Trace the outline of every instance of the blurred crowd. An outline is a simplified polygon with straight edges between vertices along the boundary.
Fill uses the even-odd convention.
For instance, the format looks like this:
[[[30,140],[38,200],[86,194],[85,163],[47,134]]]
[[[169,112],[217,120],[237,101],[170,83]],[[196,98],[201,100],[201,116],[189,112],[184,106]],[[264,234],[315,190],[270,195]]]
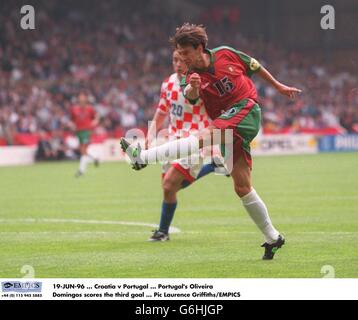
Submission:
[[[97,134],[115,135],[134,127],[145,127],[154,114],[162,80],[171,73],[171,49],[167,39],[183,21],[179,15],[174,19],[152,6],[150,2],[128,3],[124,6],[119,2],[111,1],[97,2],[95,8],[88,6],[70,6],[65,2],[45,1],[36,12],[36,30],[24,31],[19,28],[20,11],[5,6],[0,15],[1,27],[0,44],[0,138],[7,144],[16,144],[15,134],[57,135],[69,131],[69,110],[80,90],[86,89],[90,94],[90,100],[101,117],[101,124],[96,130]],[[273,89],[256,77],[263,111],[264,129],[268,132],[299,132],[303,130],[333,127],[346,132],[358,132],[358,80],[355,74],[338,69],[333,63],[328,65],[307,55],[287,51],[275,45],[255,39],[247,39],[237,31],[236,24],[240,17],[240,11],[234,6],[224,10],[214,7],[200,12],[192,21],[207,25],[210,47],[226,44],[252,55],[259,60],[281,81],[303,89],[304,93],[295,101],[290,101],[278,95]]]

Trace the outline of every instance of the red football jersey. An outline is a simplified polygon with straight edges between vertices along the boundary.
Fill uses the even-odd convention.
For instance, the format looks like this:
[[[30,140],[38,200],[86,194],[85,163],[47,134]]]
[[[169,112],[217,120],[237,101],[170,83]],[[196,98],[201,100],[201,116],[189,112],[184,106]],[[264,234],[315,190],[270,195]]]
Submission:
[[[92,125],[92,121],[96,118],[96,113],[94,109],[91,105],[82,106],[78,105],[74,105],[71,109],[71,118],[74,123],[75,123],[77,131],[87,130],[91,130],[93,129]]]
[[[224,112],[228,110],[236,103],[249,98],[255,101],[258,99],[256,87],[251,79],[252,74],[259,71],[261,67],[260,63],[256,60],[245,54],[232,48],[225,46],[206,51],[210,54],[211,63],[208,69],[204,70],[190,70],[186,77],[184,77],[181,85],[183,89],[189,81],[190,74],[194,73],[198,73],[201,78],[200,96],[203,100],[210,118],[214,120]]]

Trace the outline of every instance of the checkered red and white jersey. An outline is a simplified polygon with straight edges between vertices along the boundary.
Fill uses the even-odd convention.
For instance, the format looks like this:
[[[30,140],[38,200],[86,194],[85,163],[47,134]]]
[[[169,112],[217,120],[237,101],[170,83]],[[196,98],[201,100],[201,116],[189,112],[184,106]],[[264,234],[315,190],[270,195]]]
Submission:
[[[184,97],[180,85],[180,80],[176,73],[175,73],[163,82],[161,89],[160,101],[158,107],[163,112],[169,114],[170,121],[169,122],[169,135],[173,135],[177,137],[186,137],[189,133],[194,134],[209,126],[210,120],[207,114],[203,101],[200,98],[194,106]]]

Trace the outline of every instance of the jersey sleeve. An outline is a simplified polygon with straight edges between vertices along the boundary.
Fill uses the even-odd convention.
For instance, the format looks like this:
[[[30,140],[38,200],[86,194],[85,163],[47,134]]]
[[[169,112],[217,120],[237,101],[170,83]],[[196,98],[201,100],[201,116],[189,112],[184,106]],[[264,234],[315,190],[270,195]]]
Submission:
[[[162,84],[161,88],[160,95],[159,103],[157,109],[164,113],[168,113],[170,108],[170,104],[168,99],[167,98],[167,92],[168,82],[166,81],[165,80]]]
[[[260,62],[246,54],[240,51],[236,50],[235,51],[235,52],[240,62],[245,66],[247,75],[250,77],[254,74],[260,71],[261,67],[261,66]]]

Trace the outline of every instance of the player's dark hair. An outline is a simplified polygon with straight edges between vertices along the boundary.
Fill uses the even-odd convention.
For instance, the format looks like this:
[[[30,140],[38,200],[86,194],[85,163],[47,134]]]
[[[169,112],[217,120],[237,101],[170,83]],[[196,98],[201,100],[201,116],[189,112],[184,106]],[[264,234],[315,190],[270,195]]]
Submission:
[[[200,45],[202,45],[204,50],[207,46],[208,38],[204,25],[197,25],[188,23],[184,23],[181,27],[176,28],[176,32],[174,36],[170,38],[170,42],[175,49],[179,45],[184,47],[187,46],[192,46],[195,50]]]

